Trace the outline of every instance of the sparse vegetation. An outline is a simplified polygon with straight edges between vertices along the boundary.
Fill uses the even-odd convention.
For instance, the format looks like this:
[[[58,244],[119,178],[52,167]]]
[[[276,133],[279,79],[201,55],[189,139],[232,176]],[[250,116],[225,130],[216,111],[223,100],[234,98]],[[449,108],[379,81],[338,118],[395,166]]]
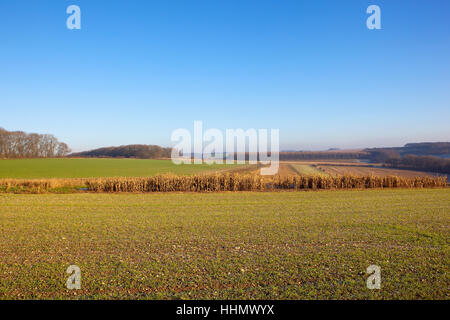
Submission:
[[[450,219],[450,189],[392,190],[259,193],[255,192],[221,193],[96,194],[30,195],[0,194],[0,299],[447,299],[450,268],[448,238]],[[67,267],[73,263],[81,268],[81,290],[69,290],[65,287]],[[373,263],[381,267],[381,290],[369,290],[366,286],[366,268]]]

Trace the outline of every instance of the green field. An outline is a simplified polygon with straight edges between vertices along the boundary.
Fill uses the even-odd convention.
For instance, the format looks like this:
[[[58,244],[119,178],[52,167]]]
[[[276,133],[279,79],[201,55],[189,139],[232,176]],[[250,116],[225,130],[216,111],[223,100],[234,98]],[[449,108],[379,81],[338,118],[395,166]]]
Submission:
[[[426,189],[422,190],[385,190],[253,193],[206,193],[24,195],[0,194],[0,299],[48,298],[191,299],[217,298],[230,299],[448,299],[450,279],[449,242],[450,210],[450,189]],[[69,290],[64,286],[68,276],[65,272],[69,265],[79,265],[82,274],[81,290]],[[373,264],[381,266],[381,290],[369,290],[366,286],[366,268]]]
[[[161,173],[188,174],[193,174],[208,171],[224,170],[236,168],[240,165],[227,165],[189,164],[176,165],[170,160],[132,159],[94,159],[26,159],[0,160],[0,178],[22,178],[26,179],[41,178],[79,178],[102,177],[129,177],[150,176]]]

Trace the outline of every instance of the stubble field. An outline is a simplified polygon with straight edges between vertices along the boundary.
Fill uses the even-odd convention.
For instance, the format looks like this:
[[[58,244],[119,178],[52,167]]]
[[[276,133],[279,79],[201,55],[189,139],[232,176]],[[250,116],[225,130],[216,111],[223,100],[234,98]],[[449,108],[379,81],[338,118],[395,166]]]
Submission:
[[[349,175],[347,174],[356,175],[366,175],[382,176],[380,177],[391,175],[389,176],[410,177],[417,177],[432,176],[436,176],[436,174],[429,173],[411,170],[407,170],[386,168],[382,168],[366,166],[357,166],[343,165],[337,166],[321,165],[317,167],[327,174],[332,175]]]

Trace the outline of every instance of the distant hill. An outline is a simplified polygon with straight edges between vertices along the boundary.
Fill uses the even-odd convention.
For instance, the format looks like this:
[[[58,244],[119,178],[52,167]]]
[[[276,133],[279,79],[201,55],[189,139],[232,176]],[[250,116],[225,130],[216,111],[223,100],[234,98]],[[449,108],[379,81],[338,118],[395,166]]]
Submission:
[[[404,147],[384,148],[373,148],[364,150],[368,152],[370,161],[373,162],[381,163],[385,166],[396,168],[409,169],[447,174],[450,174],[450,142],[442,142],[430,143],[407,143]]]
[[[94,157],[131,158],[148,159],[167,158],[171,158],[171,148],[165,148],[155,145],[122,145],[124,146],[112,147],[106,147],[83,152],[75,153],[68,155],[70,157]]]
[[[413,154],[418,156],[423,155],[430,155],[435,156],[450,155],[450,142],[436,142],[434,143],[427,142],[423,143],[408,143],[403,147],[398,150],[401,155]]]
[[[380,148],[369,148],[364,150],[369,153],[372,160],[381,160],[386,154],[389,158],[398,157],[402,157],[407,155],[424,156],[433,156],[443,158],[450,158],[450,142],[426,142],[422,143],[410,143],[406,144],[402,147]]]
[[[425,156],[434,156],[442,158],[449,158],[450,152],[450,142],[436,142],[434,143],[427,142],[423,143],[409,143],[402,147],[382,148],[370,148],[362,150],[342,150],[314,151],[280,152],[280,160],[296,160],[351,159],[368,159],[374,162],[384,162],[388,159],[405,157],[406,155]],[[171,158],[171,148],[165,148],[155,145],[126,145],[115,147],[106,147],[83,152],[69,154],[69,157],[102,157],[135,158],[146,159],[167,158]]]
[[[288,161],[303,160],[326,160],[349,159],[360,159],[367,158],[368,153],[364,151],[360,150],[331,150],[327,151],[305,151],[283,152],[279,152],[279,159]]]

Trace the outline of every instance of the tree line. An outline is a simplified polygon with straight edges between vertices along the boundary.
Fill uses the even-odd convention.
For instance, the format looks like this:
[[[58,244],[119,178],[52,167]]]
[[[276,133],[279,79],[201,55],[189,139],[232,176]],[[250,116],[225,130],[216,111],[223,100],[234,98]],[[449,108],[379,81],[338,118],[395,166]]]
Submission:
[[[367,157],[367,153],[360,151],[353,151],[355,152],[349,151],[319,151],[315,152],[309,151],[294,151],[290,152],[279,152],[279,160],[331,160],[354,159],[361,159]]]
[[[450,159],[445,159],[433,156],[422,156],[410,155],[406,155],[400,158],[392,158],[388,159],[384,162],[385,166],[396,168],[409,169],[431,172],[439,173],[450,174]]]
[[[450,142],[427,142],[423,143],[410,143],[406,144],[402,147],[378,148],[368,148],[363,151],[368,152],[371,157],[375,157],[377,160],[388,157],[389,158],[399,158],[410,154],[418,156],[433,156],[444,157],[450,154]]]
[[[67,144],[63,142],[59,142],[57,138],[50,134],[26,133],[22,131],[8,131],[0,127],[0,158],[38,158],[61,157],[66,156],[71,151]]]
[[[449,154],[449,147],[450,143],[441,142],[437,143],[422,143],[408,144],[401,148],[380,148],[366,149],[369,155],[368,157],[371,162],[384,164],[383,166],[402,169],[407,169],[437,173],[450,174],[450,159],[443,158],[433,155],[425,154],[428,152],[432,152],[437,155],[445,155]],[[418,152],[418,154],[409,154],[406,152],[413,152],[411,151]]]
[[[171,148],[165,148],[155,145],[122,145],[124,146],[112,147],[106,147],[83,152],[74,153],[69,156],[76,157],[107,157],[130,158],[146,159],[167,158],[171,158]]]

